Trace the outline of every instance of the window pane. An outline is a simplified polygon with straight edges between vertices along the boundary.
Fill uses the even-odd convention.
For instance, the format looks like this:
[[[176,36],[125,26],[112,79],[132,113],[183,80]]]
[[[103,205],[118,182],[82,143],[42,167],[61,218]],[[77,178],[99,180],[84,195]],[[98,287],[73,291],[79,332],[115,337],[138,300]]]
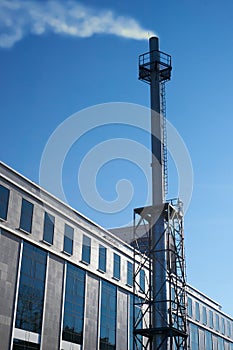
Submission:
[[[32,203],[23,198],[22,201],[21,213],[20,224],[20,228],[29,233],[31,233],[32,224],[33,208],[34,207]]]
[[[16,320],[16,327],[27,331],[31,331],[37,333],[41,333],[42,318],[43,312],[44,291],[45,283],[46,259],[46,252],[32,245],[24,242],[21,270],[19,289],[17,309]]]
[[[203,324],[206,325],[207,323],[207,314],[206,307],[203,306],[202,310]]]
[[[54,228],[54,224],[55,220],[54,216],[51,215],[46,212],[45,211],[44,220],[44,233],[43,237],[44,241],[49,242],[47,243],[53,244]]]
[[[225,334],[225,322],[224,318],[221,318],[221,333],[224,334]]]
[[[21,340],[15,339],[14,338],[13,345],[13,350],[23,350],[27,349],[28,350],[38,350],[40,349],[40,345],[38,344],[33,343]]]
[[[212,329],[213,327],[213,313],[210,309],[209,314],[209,325]]]
[[[7,220],[8,202],[9,202],[9,189],[5,188],[4,186],[0,185],[0,218],[4,220]]]
[[[115,286],[110,283],[106,281],[102,281],[101,305],[100,328],[100,350],[116,350],[116,301],[117,291]]]
[[[215,318],[216,322],[216,325],[215,326],[217,331],[221,330],[220,329],[219,322],[219,316],[217,313]]]
[[[140,289],[144,294],[145,290],[145,272],[146,271],[142,270],[140,272]]]
[[[106,248],[101,245],[99,245],[99,269],[104,272],[106,272]]]
[[[212,335],[210,332],[206,331],[205,332],[205,338],[206,346],[206,350],[213,350]]]
[[[114,269],[113,274],[114,278],[118,279],[119,281],[120,277],[120,256],[114,253]]]
[[[200,310],[199,303],[197,302],[195,302],[195,317],[196,321],[200,321]]]
[[[85,279],[85,272],[77,267],[72,265],[68,263],[67,266],[66,287],[65,296],[64,317],[63,324],[63,330],[62,339],[70,342],[82,345],[83,337],[83,323],[84,317]]]
[[[133,265],[132,263],[128,261],[127,264],[127,284],[130,286],[134,285],[133,284]]]
[[[66,223],[65,225],[64,242],[64,251],[72,255],[73,253],[73,239],[74,229],[68,225]]]
[[[192,299],[188,297],[188,316],[191,317],[192,317]]]
[[[190,324],[190,341],[191,349],[194,350],[199,350],[198,335],[198,327],[196,325],[192,324]]]
[[[90,264],[91,247],[91,239],[87,236],[83,235],[83,239],[82,252],[82,261],[86,262],[86,263]]]

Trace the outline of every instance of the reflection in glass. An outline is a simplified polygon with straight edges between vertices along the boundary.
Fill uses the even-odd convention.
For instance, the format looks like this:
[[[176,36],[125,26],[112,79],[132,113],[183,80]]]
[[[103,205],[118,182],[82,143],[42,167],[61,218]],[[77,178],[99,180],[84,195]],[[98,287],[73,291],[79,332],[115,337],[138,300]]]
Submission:
[[[16,319],[16,327],[27,331],[31,331],[37,333],[41,333],[42,319],[43,311],[44,291],[45,283],[46,261],[46,252],[28,243],[24,242],[21,270],[20,279],[18,299]]]
[[[132,263],[128,261],[127,264],[127,284],[130,286],[134,285],[133,284],[133,265]]]
[[[31,233],[32,223],[33,210],[34,206],[32,203],[23,198],[22,201],[21,211],[20,224],[20,228],[25,231],[29,233]]]
[[[99,246],[99,270],[104,271],[102,272],[106,272],[106,248],[104,246],[100,245]]]
[[[54,228],[55,219],[54,216],[51,215],[46,212],[45,211],[44,222],[44,231],[43,240],[51,244],[53,244]]]
[[[38,350],[40,349],[40,345],[38,344],[33,343],[21,340],[15,339],[14,338],[13,345],[13,350],[23,350],[27,349],[28,350]]]
[[[91,241],[90,237],[83,235],[82,253],[82,261],[88,263],[86,264],[90,264],[91,247]]]
[[[8,202],[9,202],[9,189],[5,188],[4,186],[0,185],[0,218],[4,220],[7,220]]]
[[[120,279],[120,265],[121,267],[120,260],[120,256],[115,253],[114,254],[114,269],[113,274],[114,278],[118,279],[119,281]]]
[[[63,331],[62,338],[67,341],[78,344],[82,344],[83,338],[83,326],[84,314],[85,280],[85,272],[72,264],[67,263],[67,273],[66,282],[65,299],[64,314]]]
[[[73,253],[73,241],[74,229],[68,225],[66,223],[65,225],[64,242],[64,251],[69,254],[72,255]]]
[[[117,291],[115,286],[110,283],[106,281],[102,281],[102,285],[101,306],[100,329],[100,350],[116,350],[116,299]]]

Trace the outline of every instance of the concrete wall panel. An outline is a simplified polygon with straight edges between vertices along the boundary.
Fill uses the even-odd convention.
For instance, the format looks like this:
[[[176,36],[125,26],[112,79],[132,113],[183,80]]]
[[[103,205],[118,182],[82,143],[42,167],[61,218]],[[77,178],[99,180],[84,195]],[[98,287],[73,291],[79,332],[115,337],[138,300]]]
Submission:
[[[49,260],[47,280],[47,288],[45,298],[45,309],[43,326],[42,335],[42,350],[52,350],[60,348],[61,317],[62,309],[63,283],[64,265],[62,260],[50,254]]]
[[[117,297],[117,336],[116,341],[117,347],[116,345],[117,350],[124,350],[128,348],[128,298],[127,293],[121,290],[118,290]]]
[[[99,303],[99,279],[88,274],[86,276],[86,301],[85,310],[84,333],[84,349],[98,350],[98,335]]]

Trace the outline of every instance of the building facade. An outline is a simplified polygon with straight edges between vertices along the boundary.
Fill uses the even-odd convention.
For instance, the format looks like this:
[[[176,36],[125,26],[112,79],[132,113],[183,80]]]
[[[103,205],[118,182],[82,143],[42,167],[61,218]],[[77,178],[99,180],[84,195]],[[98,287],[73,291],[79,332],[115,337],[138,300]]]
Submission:
[[[135,348],[133,336],[133,315],[134,311],[133,294],[133,272],[139,262],[134,260],[133,248],[123,240],[99,226],[4,164],[0,162],[0,350],[29,349],[62,350],[129,350],[140,349],[139,343]],[[215,302],[192,287],[187,285],[187,299],[189,342],[190,350],[233,350],[233,319],[222,312],[221,307]],[[146,266],[139,277],[137,295],[143,295],[147,286],[147,271]]]

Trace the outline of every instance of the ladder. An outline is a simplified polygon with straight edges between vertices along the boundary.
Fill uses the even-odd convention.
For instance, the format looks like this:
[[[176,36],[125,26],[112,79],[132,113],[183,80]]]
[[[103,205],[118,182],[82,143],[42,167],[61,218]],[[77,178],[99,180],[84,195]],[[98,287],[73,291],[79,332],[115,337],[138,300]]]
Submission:
[[[164,195],[166,196],[168,192],[168,179],[167,150],[167,138],[166,119],[166,98],[165,81],[161,81],[163,82],[160,82],[160,90],[161,100],[160,98],[161,103],[160,110],[161,108],[162,120],[162,133],[163,137],[162,142],[162,158],[163,170],[164,180],[163,178],[164,184],[163,182],[164,188]]]

